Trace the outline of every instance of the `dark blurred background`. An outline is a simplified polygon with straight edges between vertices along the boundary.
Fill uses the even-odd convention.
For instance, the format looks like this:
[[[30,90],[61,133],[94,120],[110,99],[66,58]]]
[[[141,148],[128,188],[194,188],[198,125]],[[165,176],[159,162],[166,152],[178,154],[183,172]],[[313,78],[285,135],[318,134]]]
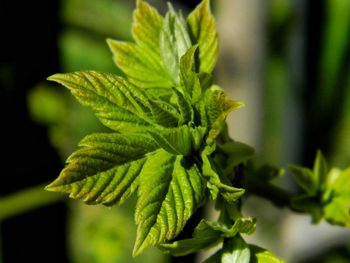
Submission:
[[[133,219],[133,201],[120,208],[89,207],[78,202],[71,202],[61,196],[43,191],[44,185],[58,175],[67,157],[86,134],[105,130],[89,110],[78,105],[67,91],[46,81],[47,77],[55,73],[90,69],[122,74],[113,64],[111,54],[105,42],[105,38],[129,39],[134,1],[110,0],[74,0],[24,1],[0,0],[1,41],[0,58],[0,107],[2,114],[1,133],[2,157],[0,179],[0,263],[43,262],[107,263],[112,262],[177,262],[152,249],[139,258],[131,259],[131,252],[135,234]],[[220,58],[216,72],[217,82],[225,88],[232,98],[245,101],[247,106],[229,119],[231,136],[255,146],[265,161],[282,165],[292,162],[311,166],[317,149],[321,149],[332,164],[343,168],[350,165],[350,0],[321,0],[316,2],[297,0],[212,0],[221,40]],[[246,211],[261,220],[261,225],[253,239],[268,246],[290,262],[350,262],[349,231],[336,228],[332,230],[326,226],[309,226],[309,218],[292,215],[285,211],[278,211],[260,199],[252,199],[247,205]],[[200,1],[171,1],[187,13]],[[148,1],[164,13],[166,1]],[[293,183],[287,179],[276,183],[293,188]]]

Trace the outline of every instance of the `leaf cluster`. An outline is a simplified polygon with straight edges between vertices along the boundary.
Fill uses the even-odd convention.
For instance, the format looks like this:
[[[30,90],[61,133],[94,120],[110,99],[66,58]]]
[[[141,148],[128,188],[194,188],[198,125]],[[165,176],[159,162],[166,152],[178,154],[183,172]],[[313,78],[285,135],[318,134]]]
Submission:
[[[222,243],[222,248],[204,262],[212,262],[277,262],[284,262],[270,252],[245,242],[241,235],[254,233],[256,226],[256,219],[243,217],[240,212],[241,198],[246,189],[254,189],[244,177],[251,171],[249,166],[255,150],[247,145],[233,140],[228,136],[226,120],[229,113],[243,106],[242,102],[230,100],[222,89],[214,83],[212,72],[217,61],[219,44],[214,18],[211,12],[209,0],[204,0],[186,18],[169,4],[169,9],[163,18],[154,7],[141,0],[137,0],[132,29],[133,43],[110,39],[107,40],[116,64],[125,73],[124,78],[108,73],[88,71],[54,75],[48,78],[67,87],[81,104],[91,108],[103,125],[111,129],[111,133],[97,133],[86,136],[80,143],[79,148],[67,160],[67,164],[56,180],[46,187],[47,191],[66,192],[71,198],[83,200],[86,204],[121,205],[136,193],[135,221],[137,225],[137,234],[133,254],[137,256],[148,247],[156,246],[166,253],[181,256],[200,251]],[[322,154],[318,153],[313,170],[295,165],[289,167],[303,192],[291,198],[292,209],[311,214],[316,223],[323,218],[333,224],[350,226],[349,204],[350,200],[349,170],[329,169]],[[206,204],[209,199],[216,201],[221,217],[215,222],[203,219],[194,230],[191,238],[177,239],[187,222],[198,208]],[[267,196],[271,178],[281,174],[282,169],[271,166],[263,166],[252,178],[257,181]]]
[[[215,22],[210,10],[209,1],[203,1],[186,19],[170,5],[167,13],[164,18],[153,7],[142,1],[137,1],[132,30],[134,42],[126,42],[109,39],[108,43],[113,53],[116,64],[125,73],[126,79],[112,74],[89,71],[64,74],[56,74],[48,78],[67,87],[80,103],[91,108],[102,123],[113,131],[112,133],[98,133],[87,136],[79,144],[80,148],[67,159],[67,165],[56,180],[47,186],[47,190],[68,193],[71,198],[82,199],[85,203],[111,205],[124,203],[132,194],[137,193],[138,199],[135,212],[135,220],[138,226],[134,255],[141,253],[145,248],[173,240],[182,230],[187,221],[197,209],[205,203],[209,196],[214,199],[219,195],[233,203],[244,193],[243,189],[235,187],[229,181],[223,179],[212,156],[217,146],[216,139],[225,127],[225,119],[230,112],[242,106],[241,102],[229,100],[222,89],[213,83],[212,71],[216,63],[218,50],[218,37],[215,28]]]
[[[302,212],[310,213],[314,222],[316,223],[323,219],[327,220],[330,224],[334,224],[342,226],[350,227],[350,168],[343,170],[336,168],[329,168],[327,162],[320,150],[318,152],[314,162],[313,169],[296,165],[290,165],[289,168],[296,181],[303,191],[292,199],[292,206],[296,209]]]

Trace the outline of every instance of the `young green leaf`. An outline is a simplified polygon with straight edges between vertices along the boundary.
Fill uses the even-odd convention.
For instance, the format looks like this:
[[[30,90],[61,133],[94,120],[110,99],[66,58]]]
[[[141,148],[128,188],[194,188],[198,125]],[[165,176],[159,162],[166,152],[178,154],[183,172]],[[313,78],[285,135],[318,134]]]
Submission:
[[[205,0],[191,13],[186,22],[181,13],[176,13],[170,4],[165,19],[152,7],[141,0],[138,0],[132,30],[135,43],[108,40],[116,63],[125,74],[128,80],[113,75],[91,71],[66,74],[57,74],[48,78],[66,86],[83,105],[91,107],[103,124],[117,132],[112,134],[96,134],[86,137],[81,144],[82,148],[72,154],[60,176],[46,189],[69,193],[71,197],[81,199],[90,204],[121,204],[137,190],[138,194],[135,215],[137,234],[133,255],[138,255],[146,248],[157,245],[167,252],[179,255],[190,253],[209,247],[224,239],[224,247],[218,254],[223,262],[244,262],[249,261],[249,249],[238,233],[249,234],[255,230],[255,220],[232,217],[227,224],[235,223],[231,226],[221,223],[201,222],[190,239],[166,243],[176,238],[196,209],[205,202],[208,187],[213,200],[220,194],[225,202],[233,204],[243,195],[244,189],[234,187],[217,158],[216,143],[225,143],[229,140],[224,131],[226,125],[225,120],[229,112],[242,106],[243,103],[229,100],[222,89],[214,85],[211,73],[217,60],[218,42],[214,19],[211,13],[209,0]],[[251,148],[242,144],[229,143],[222,146],[220,154],[228,156],[228,162],[235,165],[246,160],[251,153]]]
[[[199,55],[197,68],[197,72],[204,72],[211,73],[214,68],[217,61],[219,45],[218,42],[218,35],[216,29],[215,20],[211,12],[210,7],[210,0],[203,0],[189,16],[187,20],[191,38],[193,44],[198,44],[199,48]]]
[[[341,172],[339,169],[332,169],[328,176],[328,181],[326,186],[326,190],[330,195],[325,201],[329,200],[324,207],[325,219],[332,224],[341,225],[341,226],[350,227],[350,168],[348,168]]]
[[[234,141],[230,141],[223,144],[217,146],[227,155],[225,165],[224,164],[225,170],[225,174],[227,175],[232,173],[234,167],[241,163],[242,163],[248,160],[253,157],[255,152],[254,148],[251,147],[246,144],[239,142]]]
[[[162,29],[160,35],[160,53],[162,57],[165,67],[174,84],[179,84],[180,80],[180,59],[187,51],[192,45],[190,37],[188,31],[186,23],[181,13],[179,14],[176,13],[170,3],[169,5],[169,10],[166,15],[164,21]]]
[[[207,224],[213,229],[217,231],[222,233],[221,236],[226,238],[230,238],[234,237],[239,233],[251,235],[254,231],[255,233],[256,225],[256,220],[253,218],[238,218],[234,223],[232,226],[228,226],[225,224],[218,222],[211,222],[207,221]]]
[[[203,140],[206,130],[201,127],[192,128],[186,125],[184,125],[177,128],[164,129],[158,130],[149,131],[149,133],[158,144],[162,148],[170,153],[177,155],[181,155],[188,156],[199,149]]]
[[[299,186],[307,193],[311,195],[313,195],[317,193],[318,189],[318,183],[314,174],[312,170],[308,168],[290,164],[288,167],[295,179]]]
[[[220,232],[215,230],[208,224],[206,220],[202,220],[194,230],[193,237],[188,239],[180,240],[170,243],[161,244],[159,247],[163,252],[172,254],[174,256],[182,256],[186,255],[207,249],[214,246],[223,240]]]
[[[132,26],[132,35],[135,41],[138,45],[142,47],[146,50],[151,53],[155,53],[154,56],[160,56],[159,51],[159,37],[163,24],[163,19],[156,9],[151,6],[142,0],[137,0],[136,8],[134,12],[134,20]]]
[[[204,72],[200,72],[198,75],[198,77],[200,81],[200,85],[203,91],[203,93],[209,88],[213,85],[214,80],[213,79],[213,75]]]
[[[187,163],[181,155],[176,156],[169,153],[164,150],[159,150],[156,154],[152,155],[147,161],[142,170],[139,189],[139,198],[136,207],[135,218],[138,225],[136,242],[134,252],[135,256],[141,253],[144,249],[170,240],[176,237],[183,228],[185,224],[192,214],[204,200],[204,182],[197,166],[193,163]]]
[[[337,225],[346,227],[350,227],[350,197],[349,195],[347,196],[343,195],[339,197],[334,197],[330,203],[324,207],[324,218],[330,223],[334,225]]]
[[[205,147],[201,154],[202,162],[203,162],[202,166],[202,170],[203,176],[207,178],[207,187],[209,188],[212,199],[216,199],[219,192],[223,196],[226,201],[231,202],[235,202],[244,194],[245,190],[241,188],[237,188],[223,183],[221,178],[218,173],[214,170],[213,163],[212,159],[211,159],[210,155],[215,149],[215,144],[213,145]]]
[[[333,194],[337,196],[338,195],[344,194],[345,195],[349,195],[350,193],[350,167],[349,167],[344,170],[343,170],[336,168],[331,169],[327,176],[326,190],[327,189],[333,189]]]
[[[172,127],[176,127],[181,120],[181,117],[179,113],[175,107],[168,103],[162,100],[158,99],[159,100],[150,100],[152,117],[155,121],[158,124],[164,127],[168,127],[168,128]]]
[[[219,148],[223,150],[226,155],[232,156],[231,160],[229,160],[235,164],[233,165],[236,165],[245,161],[252,157],[253,154],[254,156],[255,151],[252,147],[246,144],[236,141],[230,141],[226,143],[219,145]]]
[[[105,126],[119,132],[125,131],[130,132],[143,132],[152,126],[152,121],[149,116],[151,108],[150,102],[146,95],[134,86],[123,79],[112,74],[100,73],[93,71],[88,71],[84,72],[78,72],[67,74],[56,74],[48,78],[61,84],[67,87],[78,100],[82,104],[90,107],[95,111],[97,116]]]
[[[318,150],[316,156],[314,163],[313,170],[314,175],[317,181],[317,184],[321,191],[323,191],[325,186],[328,172],[328,166],[326,161],[325,158],[320,150]]]
[[[222,251],[222,249],[220,249],[217,251],[204,261],[203,263],[221,263]]]
[[[197,252],[214,246],[220,242],[225,238],[231,238],[235,236],[240,233],[251,234],[255,229],[255,219],[250,218],[246,219],[240,218],[230,227],[218,222],[212,222],[203,219],[194,230],[193,237],[188,239],[180,240],[170,243],[161,244],[160,247],[164,252],[169,253],[175,256],[181,256]]]
[[[254,245],[249,245],[251,253],[251,263],[285,263],[285,261],[275,255],[270,251],[264,249]]]
[[[179,91],[175,88],[173,88],[173,92],[176,102],[178,108],[180,113],[180,120],[178,124],[181,125],[185,124],[186,125],[190,124],[194,122],[194,112],[192,106],[190,102],[186,97],[186,95]]]
[[[226,118],[230,112],[236,110],[245,105],[242,102],[229,100],[225,93],[219,86],[214,85],[205,92],[204,101],[206,113],[211,129],[207,138],[207,144],[211,144],[216,138],[220,133],[224,127]]]
[[[169,88],[173,85],[167,73],[162,62],[161,58],[156,56],[155,54],[149,54],[148,51],[136,44],[127,42],[119,41],[108,39],[107,41],[110,48],[114,56],[114,60],[117,65],[124,73],[127,77],[130,82],[142,88],[152,88],[156,87],[165,88],[163,87]]]
[[[290,169],[297,182],[308,194],[312,195],[316,195],[318,191],[323,192],[327,178],[328,170],[326,161],[320,150],[318,151],[314,163],[313,170],[299,166],[295,165],[289,165],[289,169]]]
[[[329,170],[325,159],[319,150],[315,159],[313,171],[307,168],[293,165],[290,168],[298,183],[305,191],[305,192],[293,198],[292,203],[293,207],[300,211],[310,213],[315,223],[319,222],[322,218],[326,220],[331,224],[334,224],[347,227],[350,227],[350,170],[349,168],[343,171],[336,168]]]
[[[181,84],[184,89],[185,93],[188,94],[191,99],[192,104],[194,104],[201,99],[202,95],[202,89],[201,85],[200,80],[195,72],[194,64],[195,54],[196,51],[198,46],[196,45],[194,46],[193,46],[181,57],[180,62],[180,76]]]
[[[83,139],[80,144],[82,148],[78,150],[69,157],[67,161],[67,165],[55,181],[45,188],[50,191],[69,193],[72,198],[84,200],[86,203],[93,204],[101,203],[107,205],[111,205],[116,203],[121,204],[137,189],[138,183],[138,177],[145,162],[148,158],[146,154],[152,153],[157,148],[152,139],[144,135],[120,134],[113,133],[111,134],[96,134],[90,135]]]
[[[250,251],[249,247],[241,237],[237,236],[237,237],[225,240],[224,245],[222,251],[221,262],[224,263],[233,263],[231,262],[240,263],[250,263],[250,257],[251,259]]]
[[[207,133],[207,129],[206,127],[196,126],[198,127],[190,128],[191,132],[192,146],[192,150],[196,152],[199,151],[204,144],[204,139]]]
[[[172,154],[177,155],[182,155],[186,156],[190,154],[192,149],[192,143],[191,132],[190,128],[186,125],[177,128],[167,129],[163,129],[159,131],[149,131],[150,134],[158,144],[162,148]]]
[[[165,87],[171,87],[172,83],[162,61],[159,47],[160,35],[163,25],[163,17],[158,13],[156,9],[152,7],[142,0],[137,0],[137,7],[134,13],[134,19],[132,27],[133,38],[135,39],[136,43],[132,43],[117,41],[110,39],[107,40],[109,46],[114,56],[114,59],[117,65],[127,76],[129,81],[142,88]]]
[[[270,251],[266,250],[254,245],[249,245],[248,247],[250,251],[250,259],[249,263],[284,263],[286,262],[274,254]],[[223,261],[223,255],[225,250],[224,249],[220,249],[206,260],[202,263],[209,263],[232,262],[247,262],[248,254],[247,246],[243,244],[243,252],[241,248],[236,249],[238,250],[237,251],[233,250],[236,254],[236,258],[229,257],[230,254],[226,255],[226,260],[229,260],[227,261]],[[244,242],[242,239],[240,242]],[[233,261],[228,261],[231,260]]]

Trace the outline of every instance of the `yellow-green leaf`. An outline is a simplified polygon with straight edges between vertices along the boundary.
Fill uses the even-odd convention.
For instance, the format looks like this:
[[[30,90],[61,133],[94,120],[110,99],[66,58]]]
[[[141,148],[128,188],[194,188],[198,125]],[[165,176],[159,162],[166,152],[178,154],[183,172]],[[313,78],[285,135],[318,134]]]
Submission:
[[[186,23],[181,13],[177,14],[169,3],[169,10],[166,15],[164,22],[163,27],[160,34],[160,52],[163,62],[168,73],[174,84],[180,83],[180,59],[187,51],[192,45],[188,31]]]
[[[215,149],[215,144],[213,145],[205,147],[201,154],[202,162],[203,162],[202,166],[202,170],[203,176],[207,177],[207,187],[209,188],[212,199],[216,199],[218,194],[221,194],[227,202],[235,202],[244,194],[245,190],[241,188],[237,188],[230,185],[230,183],[227,178],[219,175],[215,168],[215,164],[210,155]]]
[[[108,39],[107,41],[110,48],[114,56],[114,60],[118,67],[124,72],[127,77],[129,81],[138,86],[144,88],[168,88],[172,86],[172,82],[167,72],[164,68],[164,66],[161,58],[159,54],[149,52],[148,50],[136,44],[128,42],[116,41],[117,40]]]
[[[219,47],[218,38],[215,21],[210,9],[210,0],[203,0],[189,16],[187,20],[192,41],[193,44],[198,44],[199,59],[198,72],[204,72],[211,73],[214,68],[217,61]]]
[[[125,42],[108,39],[107,41],[114,56],[115,63],[127,76],[130,82],[131,82],[142,88],[150,88],[171,87],[171,81],[165,68],[161,57],[159,45],[160,37],[160,33],[163,26],[163,17],[159,14],[157,10],[142,0],[137,0],[137,7],[134,13],[134,18],[132,28],[132,34],[136,43]]]
[[[143,132],[149,128],[152,124],[152,120],[150,117],[151,106],[147,97],[141,90],[119,77],[112,74],[104,73],[100,73],[93,71],[87,71],[85,72],[78,72],[66,74],[56,74],[48,78],[61,84],[67,87],[78,100],[80,103],[93,109],[98,117],[104,125],[116,131],[120,132],[124,131],[131,132]]]
[[[285,261],[280,258],[272,253],[272,252],[256,246],[252,245],[250,245],[251,254],[252,256],[251,263],[285,263]]]
[[[256,226],[255,219],[251,218],[244,219],[239,217],[232,226],[227,226],[221,223],[217,222],[211,222],[207,220],[202,219],[195,229],[192,238],[180,240],[170,243],[160,244],[160,249],[175,256],[181,256],[207,249],[214,246],[226,238],[232,238],[241,233],[250,234],[255,231]]]
[[[195,53],[197,49],[198,45],[195,45],[188,49],[186,53],[181,57],[180,62],[180,76],[181,84],[185,93],[190,97],[193,104],[197,102],[202,96],[202,89],[200,81],[196,73],[195,72],[194,62],[195,58]]]
[[[156,56],[160,56],[159,51],[159,38],[160,32],[162,28],[163,22],[163,18],[154,7],[151,6],[147,3],[142,0],[137,0],[137,4],[136,8],[134,12],[134,20],[132,26],[132,33],[133,37],[138,45],[143,47],[150,52],[155,53]]]
[[[318,190],[318,188],[317,181],[312,170],[306,167],[302,167],[297,165],[290,164],[288,167],[298,184],[307,193],[311,195],[315,194]]]
[[[204,186],[200,172],[196,164],[192,163],[187,163],[183,156],[179,155],[175,156],[163,150],[160,150],[148,159],[142,170],[139,191],[139,198],[136,207],[135,218],[138,225],[136,242],[134,249],[134,256],[138,255],[146,248],[166,242],[174,238],[180,233],[187,221],[193,213],[203,201],[204,197]]]
[[[152,117],[157,124],[159,124],[164,127],[177,127],[181,119],[181,117],[177,109],[172,105],[162,100],[158,99],[159,100],[150,100]]]
[[[162,148],[170,153],[177,155],[181,155],[188,156],[197,151],[200,147],[203,141],[204,136],[206,131],[203,127],[198,127],[192,128],[186,125],[175,128],[171,128],[151,131],[148,132],[158,144]]]
[[[116,203],[121,204],[137,189],[138,183],[138,177],[147,158],[147,153],[152,153],[157,147],[151,138],[144,135],[130,135],[112,133],[110,134],[96,134],[90,135],[83,139],[80,144],[81,148],[72,154],[67,161],[67,165],[62,171],[56,180],[45,188],[50,191],[69,193],[71,198],[80,199],[89,204],[96,204],[101,203],[107,205],[111,205]]]
[[[223,240],[220,232],[215,230],[204,220],[202,220],[195,229],[192,238],[180,240],[170,243],[161,244],[159,247],[163,252],[168,253],[174,256],[182,256],[186,255],[207,249],[214,246]]]
[[[177,106],[179,110],[180,114],[180,120],[179,125],[186,124],[191,124],[194,120],[194,113],[193,108],[189,100],[189,99],[186,98],[187,96],[175,88],[173,88],[173,91]]]
[[[224,144],[218,145],[221,150],[227,155],[225,165],[224,171],[226,175],[232,173],[234,167],[241,163],[245,162],[253,157],[255,152],[254,148],[251,147],[246,144],[240,142],[234,141],[230,141]]]
[[[190,154],[192,149],[192,140],[190,127],[185,125],[180,127],[176,128],[157,130],[149,132],[150,134],[158,144],[162,148],[170,153],[177,155],[182,155],[186,156]]]
[[[231,262],[240,263],[250,263],[250,260],[251,256],[249,247],[241,237],[237,236],[237,237],[226,240],[222,249],[221,262],[222,263],[233,263]]]
[[[323,191],[326,183],[328,171],[328,166],[325,158],[320,150],[318,150],[316,156],[314,163],[313,170],[314,175],[317,182],[318,187]]]
[[[329,172],[328,176],[328,180],[326,186],[326,192],[330,196],[324,196],[327,202],[324,208],[324,216],[326,220],[332,224],[341,225],[341,226],[350,227],[350,167],[342,171],[334,168]]]
[[[225,126],[225,122],[226,118],[230,112],[238,109],[244,105],[244,103],[239,101],[233,101],[229,99],[225,93],[219,86],[214,85],[205,92],[204,102],[206,113],[209,123],[210,130],[209,135],[207,139],[207,144],[211,144],[216,138],[220,133]]]
[[[222,237],[228,238],[232,238],[236,236],[237,234],[241,233],[250,235],[251,234],[255,232],[256,226],[256,221],[255,219],[250,217],[251,218],[240,218],[236,219],[233,225],[229,226],[223,223],[219,222],[213,222],[207,221],[207,223],[210,227],[216,231],[220,232]]]

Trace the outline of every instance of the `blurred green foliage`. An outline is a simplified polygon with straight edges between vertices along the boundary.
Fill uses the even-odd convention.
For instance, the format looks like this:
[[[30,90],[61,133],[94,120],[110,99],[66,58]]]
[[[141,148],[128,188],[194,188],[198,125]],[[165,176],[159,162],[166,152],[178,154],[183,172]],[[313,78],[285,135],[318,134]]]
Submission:
[[[340,107],[338,121],[334,128],[334,136],[332,152],[333,163],[343,167],[349,163],[350,159],[350,61],[349,57],[350,51],[350,1],[342,0],[327,0],[327,16],[328,18],[325,29],[324,42],[322,58],[320,65],[320,86],[319,105],[325,102],[331,103],[336,107]]]
[[[106,129],[101,125],[92,112],[76,103],[71,97],[68,92],[62,89],[42,83],[34,87],[28,95],[28,106],[33,120],[48,127],[49,138],[52,144],[57,150],[63,160],[69,155],[72,150],[76,149],[76,145],[84,136],[86,132],[99,131],[105,131]]]
[[[142,256],[133,259],[131,255],[132,254],[134,239],[136,232],[135,226],[133,218],[132,204],[127,203],[127,207],[115,207],[111,208],[96,206],[87,207],[86,205],[75,202],[70,204],[69,245],[71,252],[71,258],[73,263],[105,263],[116,262],[120,263],[139,262],[157,262],[162,263],[166,262],[166,257],[155,248],[145,251]]]
[[[63,31],[60,37],[59,41],[61,53],[60,60],[63,68],[69,71],[75,71],[79,69],[94,69],[102,71],[111,71],[120,74],[121,72],[115,67],[113,62],[111,58],[111,53],[106,46],[106,42],[97,37],[92,37],[89,33],[76,29],[72,29],[68,29]]]
[[[88,1],[82,0],[62,0],[62,7],[61,16],[64,23],[70,27],[78,27],[82,30],[93,32],[101,36],[116,37],[123,39],[130,38],[130,30],[129,30],[132,19],[132,13],[135,3],[134,1],[110,0],[92,0]]]

